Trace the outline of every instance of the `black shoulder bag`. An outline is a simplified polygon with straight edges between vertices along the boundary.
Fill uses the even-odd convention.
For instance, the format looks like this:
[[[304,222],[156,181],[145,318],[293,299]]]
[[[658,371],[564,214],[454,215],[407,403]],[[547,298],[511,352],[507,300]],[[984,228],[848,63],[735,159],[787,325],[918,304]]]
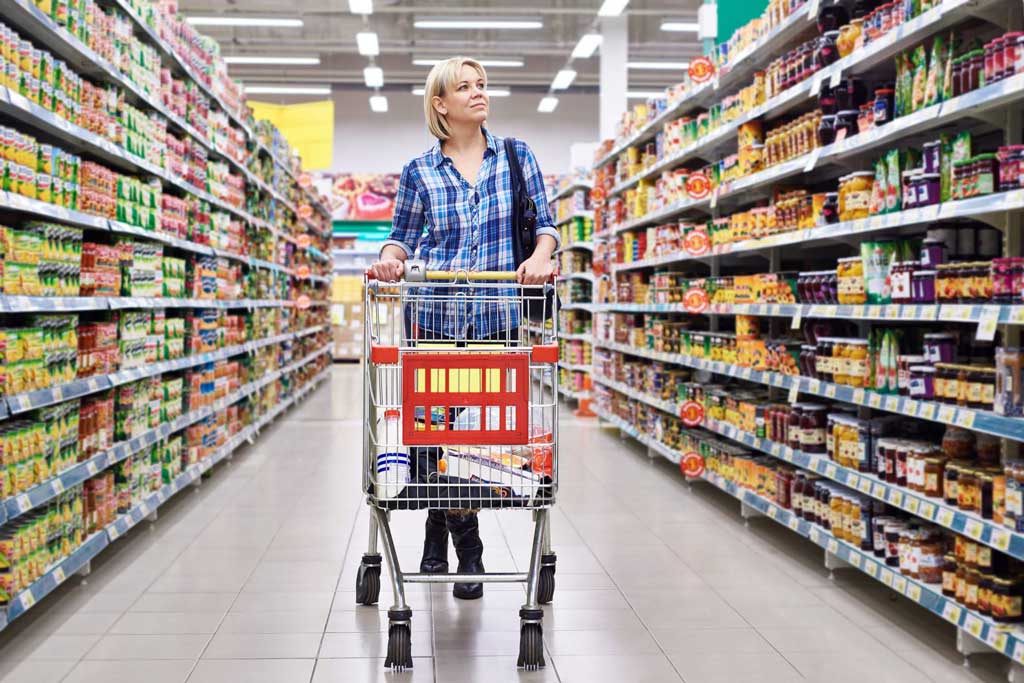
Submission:
[[[512,213],[511,220],[514,263],[516,268],[533,254],[537,241],[537,208],[534,200],[530,197],[516,151],[514,138],[505,138],[504,144],[511,174],[512,196]],[[545,284],[545,295],[543,303],[532,297],[524,305],[524,317],[531,322],[539,323],[552,316],[553,288]]]

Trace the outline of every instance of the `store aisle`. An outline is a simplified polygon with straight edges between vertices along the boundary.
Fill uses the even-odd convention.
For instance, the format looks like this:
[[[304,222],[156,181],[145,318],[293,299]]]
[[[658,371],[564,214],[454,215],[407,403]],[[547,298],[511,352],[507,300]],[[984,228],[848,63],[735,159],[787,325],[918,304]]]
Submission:
[[[649,459],[634,443],[563,412],[562,487],[552,526],[558,558],[557,593],[545,619],[548,668],[530,675],[517,673],[519,585],[488,586],[481,602],[455,602],[448,586],[412,586],[414,674],[385,675],[382,667],[390,592],[382,592],[383,610],[355,606],[353,576],[365,543],[367,512],[357,485],[360,401],[359,370],[354,366],[335,367],[332,381],[272,427],[256,446],[244,450],[198,489],[171,501],[153,526],[142,525],[103,555],[84,585],[75,578],[0,636],[0,682],[331,683],[383,680],[450,683],[506,680],[614,682],[823,681],[1000,681],[1001,657],[976,658],[968,672],[953,649],[953,629],[859,573],[841,572],[830,582],[818,548],[765,519],[744,527],[736,501],[700,483],[691,490],[666,461]],[[513,570],[526,560],[531,521],[525,513],[483,514],[487,570]],[[423,514],[396,515],[396,533],[404,562],[418,564]]]

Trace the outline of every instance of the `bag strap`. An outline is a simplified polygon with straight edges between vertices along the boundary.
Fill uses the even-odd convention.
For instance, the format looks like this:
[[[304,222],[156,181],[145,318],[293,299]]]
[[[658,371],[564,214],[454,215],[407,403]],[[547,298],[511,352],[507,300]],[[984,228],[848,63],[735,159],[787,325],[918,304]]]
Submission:
[[[504,143],[505,149],[513,179],[518,183],[518,188],[514,186],[513,189],[515,191],[522,187],[525,190],[526,185],[524,177],[515,148],[515,138],[504,138]]]

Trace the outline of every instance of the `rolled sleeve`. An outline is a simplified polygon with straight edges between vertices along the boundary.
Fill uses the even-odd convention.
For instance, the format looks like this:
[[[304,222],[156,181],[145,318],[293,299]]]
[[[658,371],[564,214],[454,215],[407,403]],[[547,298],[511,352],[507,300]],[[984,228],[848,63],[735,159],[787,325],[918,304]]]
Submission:
[[[542,172],[534,154],[527,144],[519,141],[521,146],[516,152],[520,159],[527,190],[536,205],[537,215],[537,235],[550,234],[556,241],[556,249],[560,246],[560,233],[555,229]]]
[[[408,256],[412,255],[418,247],[423,234],[425,222],[425,213],[418,189],[418,176],[414,163],[410,163],[403,168],[396,197],[392,228],[385,245],[393,244],[402,248]]]
[[[401,241],[388,238],[383,244],[379,253],[383,252],[384,247],[391,245],[400,247],[406,254],[406,258],[411,258],[416,250],[407,244]]]

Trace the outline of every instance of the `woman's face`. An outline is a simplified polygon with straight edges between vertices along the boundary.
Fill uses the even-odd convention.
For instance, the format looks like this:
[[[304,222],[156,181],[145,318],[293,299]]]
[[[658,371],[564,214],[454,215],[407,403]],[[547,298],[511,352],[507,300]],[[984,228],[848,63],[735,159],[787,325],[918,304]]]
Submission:
[[[450,124],[461,124],[474,123],[482,125],[487,121],[489,106],[489,98],[486,92],[486,83],[483,77],[472,66],[463,65],[455,82],[451,88],[447,89],[443,97],[435,97],[433,101],[435,109],[447,119]]]

